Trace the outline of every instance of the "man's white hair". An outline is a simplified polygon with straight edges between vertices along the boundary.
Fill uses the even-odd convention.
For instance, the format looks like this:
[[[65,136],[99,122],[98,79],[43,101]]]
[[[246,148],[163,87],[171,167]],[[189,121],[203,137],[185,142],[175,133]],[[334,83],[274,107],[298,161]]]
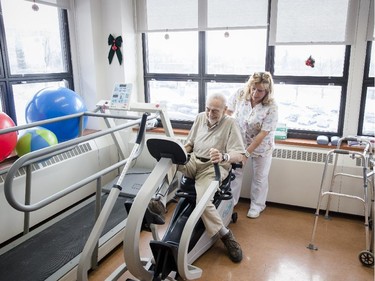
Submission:
[[[225,95],[223,93],[219,92],[216,92],[211,94],[207,97],[206,104],[210,103],[209,102],[209,101],[214,99],[221,100],[221,101],[223,105],[223,107],[225,107],[227,103],[227,99]]]

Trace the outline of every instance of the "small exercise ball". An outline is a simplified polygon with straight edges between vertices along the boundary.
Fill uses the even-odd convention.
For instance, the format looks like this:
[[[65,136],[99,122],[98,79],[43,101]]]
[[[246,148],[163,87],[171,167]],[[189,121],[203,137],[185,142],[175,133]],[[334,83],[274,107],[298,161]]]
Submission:
[[[0,134],[0,162],[2,161],[10,155],[14,149],[16,145],[17,141],[17,132],[11,132],[4,134]],[[10,128],[15,126],[15,124],[13,121],[6,113],[0,112],[0,130]]]
[[[30,123],[53,118],[84,112],[87,110],[82,98],[76,92],[64,87],[47,87],[36,93],[32,99],[27,105],[25,110],[26,122]],[[70,119],[42,125],[43,127],[53,132],[56,136],[59,142],[66,141],[75,138],[79,135],[79,127],[80,117]],[[83,122],[83,128],[85,128],[87,124],[87,116],[85,116]]]
[[[18,156],[20,157],[30,152],[34,151],[57,144],[58,142],[56,135],[51,131],[42,127],[38,127],[31,129],[27,130],[18,140],[16,146],[16,151]]]

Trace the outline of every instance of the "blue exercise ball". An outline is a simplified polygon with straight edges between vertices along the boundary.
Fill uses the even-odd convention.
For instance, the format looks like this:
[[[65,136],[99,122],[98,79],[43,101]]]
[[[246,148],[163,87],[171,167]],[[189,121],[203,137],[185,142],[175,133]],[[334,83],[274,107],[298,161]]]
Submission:
[[[48,87],[41,90],[35,94],[31,101],[27,104],[25,112],[26,120],[27,123],[31,123],[48,119],[74,114],[88,111],[81,97],[73,91],[64,87]],[[53,132],[56,136],[59,142],[63,142],[75,138],[79,135],[79,117],[47,124],[43,124],[43,127]],[[83,128],[86,128],[87,122],[87,116],[85,116],[83,122]]]

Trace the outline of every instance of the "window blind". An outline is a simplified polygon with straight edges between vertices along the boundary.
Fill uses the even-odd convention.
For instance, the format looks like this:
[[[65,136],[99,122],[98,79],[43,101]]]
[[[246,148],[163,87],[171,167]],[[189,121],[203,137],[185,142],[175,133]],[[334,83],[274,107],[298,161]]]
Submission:
[[[354,29],[358,15],[359,1],[355,0],[297,0],[272,0],[271,14],[270,41],[270,45],[287,44],[315,44],[329,43],[344,44],[352,44],[354,39]]]
[[[230,1],[226,0],[207,0],[207,29],[216,28],[240,28],[263,27],[267,27],[267,23],[268,1],[250,0],[245,1],[243,0],[234,0]]]
[[[172,31],[205,30],[224,29],[253,28],[267,28],[267,20],[268,0],[234,0],[230,1],[224,0],[136,0],[137,32]]]
[[[66,9],[70,9],[70,4],[71,6],[70,0],[34,0],[25,0],[31,2],[35,2],[36,4],[40,4],[47,5],[59,8]]]
[[[375,39],[374,19],[374,0],[370,0],[369,20],[368,22],[367,39],[369,41],[374,41]]]

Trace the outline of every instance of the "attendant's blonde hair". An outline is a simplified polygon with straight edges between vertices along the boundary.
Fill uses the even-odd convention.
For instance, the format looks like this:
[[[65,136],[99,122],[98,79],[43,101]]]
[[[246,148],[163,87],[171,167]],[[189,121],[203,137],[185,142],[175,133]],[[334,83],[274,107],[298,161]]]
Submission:
[[[266,94],[263,99],[262,102],[263,105],[267,105],[273,102],[274,100],[273,90],[274,88],[274,84],[272,76],[269,72],[256,72],[250,76],[244,88],[244,95],[246,99],[247,97],[251,98],[252,92],[252,88],[256,86],[257,85],[261,85],[265,88]]]

